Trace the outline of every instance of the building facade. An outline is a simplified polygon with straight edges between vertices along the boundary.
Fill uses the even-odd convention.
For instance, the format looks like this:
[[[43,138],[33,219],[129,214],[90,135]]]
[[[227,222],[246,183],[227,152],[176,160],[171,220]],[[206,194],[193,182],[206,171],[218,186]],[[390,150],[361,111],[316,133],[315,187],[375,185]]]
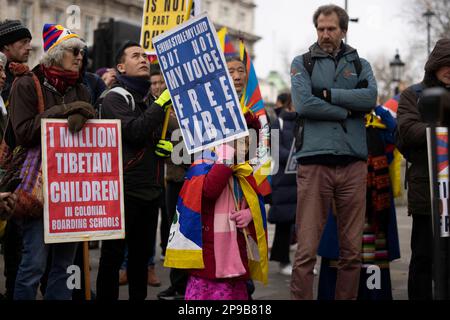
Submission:
[[[11,19],[19,19],[29,28],[33,36],[32,45],[33,49],[29,62],[30,67],[36,65],[43,52],[42,28],[45,23],[56,23],[61,24],[76,32],[83,37],[89,46],[93,46],[94,32],[100,22],[107,22],[110,18],[127,22],[137,26],[141,25],[144,0],[24,0],[0,0],[0,20]],[[244,39],[249,50],[253,55],[253,44],[261,38],[254,34],[254,10],[256,6],[253,0],[200,0],[201,11],[207,11],[209,16],[218,29],[227,25],[232,40],[236,45],[240,36]]]
[[[265,104],[269,105],[273,105],[276,101],[279,94],[283,93],[290,92],[290,88],[288,84],[284,81],[282,76],[276,71],[271,71],[266,78],[259,78],[259,82],[261,94]]]
[[[236,49],[240,48],[238,44],[240,38],[244,39],[245,44],[248,49],[250,54],[255,58],[254,45],[261,38],[254,33],[255,17],[255,10],[256,6],[253,0],[202,0],[201,5],[201,10],[206,11],[218,30],[223,27],[227,27],[230,38]]]

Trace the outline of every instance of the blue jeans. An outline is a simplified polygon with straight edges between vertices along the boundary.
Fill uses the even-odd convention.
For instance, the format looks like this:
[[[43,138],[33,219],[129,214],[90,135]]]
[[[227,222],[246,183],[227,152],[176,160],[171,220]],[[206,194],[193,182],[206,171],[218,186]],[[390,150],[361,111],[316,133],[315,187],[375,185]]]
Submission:
[[[67,243],[46,245],[44,242],[44,227],[42,218],[36,219],[25,218],[23,221],[23,240],[22,259],[19,268],[16,280],[14,294],[14,300],[35,300],[38,287],[46,268],[48,254],[52,253],[52,263],[48,277],[47,287],[44,300],[71,300],[72,294],[72,290],[68,288],[66,283],[69,276],[67,272],[68,267],[74,263],[76,249],[77,243]]]

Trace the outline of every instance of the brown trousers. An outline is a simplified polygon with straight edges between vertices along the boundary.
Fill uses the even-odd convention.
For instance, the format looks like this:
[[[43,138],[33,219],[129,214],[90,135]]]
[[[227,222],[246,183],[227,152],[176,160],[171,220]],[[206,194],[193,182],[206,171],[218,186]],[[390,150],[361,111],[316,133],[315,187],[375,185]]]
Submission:
[[[298,167],[297,184],[297,213],[296,220],[298,245],[295,257],[291,282],[291,298],[297,300],[313,300],[313,284],[314,278],[313,271],[316,261],[316,254],[333,199],[336,206],[336,212],[340,252],[338,267],[335,298],[340,300],[357,299],[361,264],[361,251],[366,202],[367,164],[363,161],[358,161],[345,166],[303,165]]]

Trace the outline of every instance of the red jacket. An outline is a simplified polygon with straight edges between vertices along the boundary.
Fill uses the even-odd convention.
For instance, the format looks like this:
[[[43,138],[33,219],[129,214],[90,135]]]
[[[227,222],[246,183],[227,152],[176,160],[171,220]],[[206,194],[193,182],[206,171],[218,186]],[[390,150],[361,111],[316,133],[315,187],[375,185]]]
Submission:
[[[225,165],[216,163],[213,166],[206,176],[203,187],[202,202],[202,210],[201,214],[202,218],[202,227],[203,257],[205,268],[203,269],[191,269],[190,274],[201,278],[212,279],[217,279],[215,275],[214,237],[214,212],[216,200],[218,199],[228,182],[233,173],[232,169]],[[249,272],[245,238],[242,232],[238,231],[237,240],[242,262],[246,270],[246,274],[236,278],[232,280],[245,280],[249,279]]]

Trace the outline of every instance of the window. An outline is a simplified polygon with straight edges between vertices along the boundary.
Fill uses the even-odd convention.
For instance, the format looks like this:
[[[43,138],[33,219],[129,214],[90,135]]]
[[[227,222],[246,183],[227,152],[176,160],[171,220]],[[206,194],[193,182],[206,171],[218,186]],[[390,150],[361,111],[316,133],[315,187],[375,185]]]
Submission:
[[[55,14],[54,19],[56,20],[54,20],[56,24],[65,25],[64,20],[64,10],[56,8],[55,10]]]
[[[33,3],[31,2],[23,2],[22,8],[21,11],[21,21],[25,26],[31,30],[33,29]]]
[[[239,19],[238,24],[240,27],[240,29],[244,30],[247,28],[245,28],[247,23],[246,22],[246,13],[244,11],[240,11],[239,15]]]
[[[211,6],[211,2],[210,0],[206,0],[204,3],[204,11],[208,11],[207,12],[210,10]]]
[[[223,19],[228,19],[229,15],[229,7],[225,5],[222,5],[221,10],[221,15]]]
[[[84,30],[84,39],[87,44],[92,44],[93,40],[94,26],[94,18],[91,16],[87,16],[85,17]]]

